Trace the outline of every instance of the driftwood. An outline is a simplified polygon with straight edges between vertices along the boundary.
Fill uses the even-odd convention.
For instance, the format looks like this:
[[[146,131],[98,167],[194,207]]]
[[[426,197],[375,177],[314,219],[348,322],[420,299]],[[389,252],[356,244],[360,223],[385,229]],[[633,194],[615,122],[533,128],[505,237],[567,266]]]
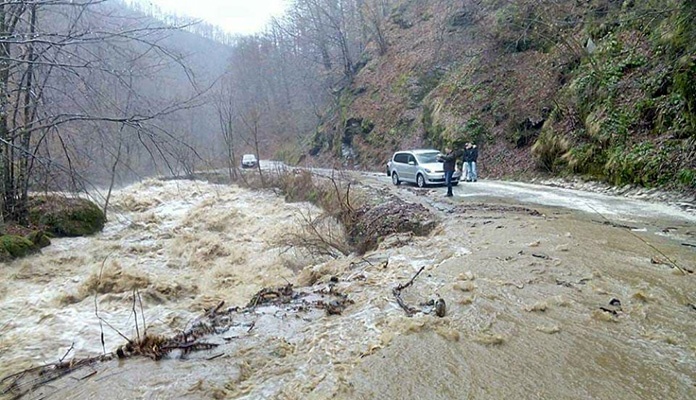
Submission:
[[[2,387],[1,395],[11,395],[15,398],[19,398],[30,391],[78,370],[83,367],[106,361],[113,359],[113,354],[108,354],[95,357],[86,358],[78,360],[74,359],[67,361],[61,361],[31,368],[7,376],[0,380],[0,387]]]
[[[261,305],[276,304],[286,304],[302,296],[302,294],[293,290],[293,285],[289,283],[285,286],[277,288],[264,288],[255,294],[245,307],[248,309],[253,309]]]
[[[19,398],[55,380],[72,373],[81,368],[116,359],[125,359],[133,357],[147,357],[156,361],[160,360],[178,350],[182,356],[192,352],[210,350],[221,345],[208,342],[204,339],[214,339],[213,335],[220,335],[239,323],[232,320],[243,315],[253,318],[255,308],[263,306],[279,306],[283,305],[296,312],[306,311],[312,309],[324,310],[327,315],[340,314],[348,305],[354,303],[347,296],[336,291],[333,285],[327,291],[303,292],[294,290],[292,284],[275,288],[265,288],[256,293],[244,308],[236,307],[224,308],[224,302],[219,303],[191,322],[189,328],[170,337],[147,334],[144,318],[138,326],[138,338],[130,339],[118,333],[128,342],[112,352],[100,356],[62,361],[73,350],[72,346],[58,362],[30,368],[0,379],[0,396],[7,396],[11,398]],[[104,323],[113,329],[98,313],[95,305],[95,313],[100,324]],[[86,379],[96,374],[95,370],[78,379]],[[305,297],[321,295],[320,298],[309,301]],[[211,360],[223,356],[224,352],[207,358]],[[255,327],[255,319],[249,326],[247,334]],[[325,294],[332,297],[328,301],[324,299]],[[130,308],[136,309],[134,301]],[[223,338],[223,342],[234,338]]]
[[[415,308],[407,305],[404,301],[401,296],[401,292],[405,289],[412,285],[413,285],[414,281],[424,269],[425,265],[418,270],[418,272],[405,284],[401,284],[394,288],[392,292],[395,297],[397,302],[401,308],[405,311],[406,315],[410,317],[419,311]]]

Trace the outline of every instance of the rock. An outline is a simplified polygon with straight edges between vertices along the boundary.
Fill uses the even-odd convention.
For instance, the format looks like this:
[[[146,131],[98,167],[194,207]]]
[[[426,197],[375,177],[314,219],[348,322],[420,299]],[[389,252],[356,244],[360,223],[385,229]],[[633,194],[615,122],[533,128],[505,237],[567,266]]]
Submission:
[[[435,303],[435,311],[437,316],[443,318],[446,314],[446,304],[444,300],[445,299],[439,298]]]
[[[606,313],[613,314],[611,315],[617,316],[619,312],[621,312],[622,311],[621,302],[618,298],[613,298],[609,301],[609,305],[606,307],[599,307],[600,310]]]
[[[597,46],[592,39],[593,38],[588,38],[587,42],[585,47],[588,54],[592,54],[597,50]]]
[[[49,246],[51,243],[50,239],[44,231],[38,230],[39,231],[34,231],[27,235],[26,239],[30,240],[34,245],[35,248],[40,249]]]
[[[472,15],[469,11],[463,9],[459,10],[453,14],[449,21],[450,26],[455,27],[462,27],[471,24],[473,20]]]
[[[86,199],[55,196],[38,196],[30,198],[29,205],[29,223],[40,227],[50,234],[60,237],[70,237],[91,235],[102,230],[106,221],[106,217],[100,208],[94,203]]]
[[[33,242],[26,238],[18,235],[2,235],[0,238],[0,261],[7,261],[18,258],[23,257],[36,251],[36,248]]]

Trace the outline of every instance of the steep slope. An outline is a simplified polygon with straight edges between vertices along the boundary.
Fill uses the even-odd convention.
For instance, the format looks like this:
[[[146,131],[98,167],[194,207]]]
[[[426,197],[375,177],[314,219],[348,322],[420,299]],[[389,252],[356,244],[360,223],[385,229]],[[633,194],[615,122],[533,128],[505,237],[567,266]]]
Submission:
[[[385,24],[388,47],[386,54],[380,56],[377,47],[368,47],[363,66],[350,86],[344,89],[309,144],[311,155],[329,154],[349,159],[356,165],[380,169],[393,150],[407,147],[461,145],[467,141],[476,141],[481,149],[480,166],[485,177],[546,172],[557,174],[577,173],[616,184],[633,183],[649,186],[660,185],[690,189],[696,187],[696,117],[694,78],[696,54],[693,1],[644,2],[599,0],[577,1],[520,1],[486,0],[457,2],[446,0],[408,0],[397,3]]]

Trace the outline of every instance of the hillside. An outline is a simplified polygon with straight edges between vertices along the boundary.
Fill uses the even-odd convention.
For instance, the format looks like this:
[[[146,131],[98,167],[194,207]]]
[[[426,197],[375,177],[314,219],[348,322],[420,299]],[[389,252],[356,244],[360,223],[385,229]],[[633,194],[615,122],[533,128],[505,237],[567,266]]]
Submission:
[[[517,176],[545,173],[566,175],[577,174],[618,185],[633,184],[690,190],[696,188],[696,26],[696,4],[693,0],[656,2],[594,0],[586,1],[523,1],[485,0],[457,2],[444,0],[409,0],[396,3],[384,21],[385,53],[375,42],[367,45],[352,83],[339,92],[339,97],[307,144],[309,154],[321,159],[339,156],[360,167],[381,169],[393,150],[409,147],[459,145],[467,141],[476,141],[481,149],[479,167],[485,177]]]

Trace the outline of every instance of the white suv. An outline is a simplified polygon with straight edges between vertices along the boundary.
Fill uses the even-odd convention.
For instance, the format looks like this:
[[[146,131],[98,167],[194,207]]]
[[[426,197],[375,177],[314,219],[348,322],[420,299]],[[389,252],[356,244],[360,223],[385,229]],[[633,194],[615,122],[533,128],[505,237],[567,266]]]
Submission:
[[[409,182],[414,183],[420,187],[424,187],[430,184],[445,184],[443,163],[438,160],[439,151],[432,149],[401,151],[395,153],[387,165],[387,174],[390,175],[394,184],[398,185],[402,182]],[[458,185],[461,175],[461,171],[455,171],[452,178],[452,186]]]

